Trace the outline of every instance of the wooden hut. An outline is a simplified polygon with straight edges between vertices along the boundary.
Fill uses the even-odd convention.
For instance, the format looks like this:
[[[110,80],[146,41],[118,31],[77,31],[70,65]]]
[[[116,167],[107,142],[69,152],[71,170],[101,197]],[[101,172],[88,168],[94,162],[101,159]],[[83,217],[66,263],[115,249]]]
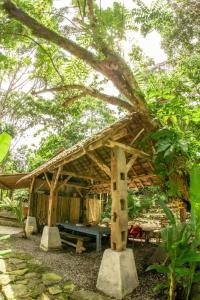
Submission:
[[[113,284],[119,298],[126,294],[138,284],[132,254],[126,251],[128,223],[127,194],[127,188],[141,188],[152,185],[157,185],[159,181],[154,172],[151,160],[153,151],[152,144],[144,140],[154,128],[152,124],[148,122],[145,116],[135,112],[129,115],[100,132],[68,149],[61,152],[37,168],[20,180],[31,180],[30,190],[29,217],[33,218],[37,215],[34,209],[34,191],[37,180],[44,181],[49,190],[49,196],[46,210],[48,210],[47,219],[47,225],[44,229],[41,242],[42,248],[46,250],[58,248],[62,245],[59,240],[59,233],[56,226],[58,215],[62,214],[62,210],[59,207],[59,199],[58,194],[60,190],[67,187],[76,190],[80,203],[86,199],[88,195],[94,193],[111,192],[112,200],[111,243],[111,248],[113,252],[105,252],[100,271],[97,287],[112,296]],[[118,291],[116,287],[116,283],[111,283],[108,278],[116,278],[115,274],[110,273],[105,276],[105,270],[112,260],[112,254],[118,268],[114,272],[120,271],[117,284],[120,290]],[[124,268],[121,264],[121,254],[126,265],[130,263],[130,268]],[[124,277],[131,278],[131,284],[129,280],[125,284]]]

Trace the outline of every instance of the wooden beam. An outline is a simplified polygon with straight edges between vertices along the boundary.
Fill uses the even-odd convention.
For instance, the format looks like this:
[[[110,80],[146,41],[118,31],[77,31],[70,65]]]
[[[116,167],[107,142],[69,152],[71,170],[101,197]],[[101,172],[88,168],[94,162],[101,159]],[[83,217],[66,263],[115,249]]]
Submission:
[[[63,170],[61,173],[61,175],[70,175],[72,177],[77,178],[90,180],[99,181],[107,182],[109,180],[103,179],[103,178],[90,175],[85,175],[74,172],[68,171]],[[48,171],[52,173],[53,172],[52,170]]]
[[[49,201],[48,218],[48,226],[50,227],[55,226],[56,222],[56,218],[57,202],[58,184],[59,177],[62,170],[62,166],[60,166],[53,174],[52,180],[51,181],[50,192]]]
[[[37,188],[35,190],[36,193],[41,187],[45,185],[46,181],[44,179],[43,182],[40,183],[38,187],[36,185]]]
[[[87,152],[88,157],[94,162],[96,163],[96,165],[110,177],[111,177],[111,172],[109,167],[104,163],[103,163],[99,157],[96,156],[98,155],[93,153]]]
[[[122,251],[126,249],[128,229],[128,216],[127,193],[127,180],[126,161],[126,157],[125,152],[122,148],[118,147],[113,147],[111,154],[111,182],[112,204],[112,208],[111,231],[111,246],[112,250],[118,251]]]
[[[67,183],[72,177],[73,176],[69,176],[61,182],[59,183],[58,188],[59,189]]]
[[[33,177],[31,183],[29,190],[29,199],[28,203],[29,201],[28,208],[28,216],[35,216],[32,214],[34,214],[33,210],[34,202],[33,204],[34,198],[34,192],[33,194],[35,182],[35,177]]]
[[[137,181],[141,180],[154,178],[158,179],[159,182],[159,178],[156,174],[152,173],[149,173],[151,174],[143,175],[136,175],[128,179],[128,183],[129,185],[132,181],[139,180]],[[96,184],[88,186],[88,188],[96,188],[101,187],[101,186],[106,188],[108,185],[108,183],[103,184],[99,183],[101,184]]]
[[[73,187],[75,188],[78,189],[89,189],[89,186],[85,186],[74,183],[67,183],[64,185]]]
[[[138,156],[134,154],[130,159],[128,163],[126,164],[127,174],[129,172],[134,163],[138,157]]]
[[[51,184],[45,171],[44,174],[46,179],[47,185],[48,183],[49,188],[51,188]]]
[[[68,163],[75,160],[80,158],[81,157],[86,154],[86,152],[84,148],[81,148],[83,149],[76,151],[78,152],[73,153],[70,155],[69,156],[69,157],[56,164],[54,164],[56,165],[52,168],[55,169]]]
[[[132,145],[139,137],[144,131],[145,130],[143,127],[133,139],[130,144]]]
[[[78,193],[81,197],[82,199],[83,197],[83,195],[80,190],[76,188],[76,189]]]
[[[119,147],[124,150],[124,151],[134,155],[137,155],[139,157],[150,157],[150,155],[142,151],[125,144],[121,143],[111,140],[109,140],[107,144],[104,146],[110,147],[112,148],[116,146]]]

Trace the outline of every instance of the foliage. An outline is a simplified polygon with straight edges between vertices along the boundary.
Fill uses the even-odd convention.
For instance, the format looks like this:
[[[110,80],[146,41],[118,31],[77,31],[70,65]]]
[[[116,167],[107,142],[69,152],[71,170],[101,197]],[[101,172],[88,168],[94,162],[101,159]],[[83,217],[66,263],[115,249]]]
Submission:
[[[0,163],[2,162],[6,155],[10,146],[11,141],[11,137],[8,133],[4,132],[0,134]]]
[[[146,187],[143,189],[138,190],[128,189],[128,195],[127,199],[128,203],[128,216],[129,220],[133,220],[135,218],[142,212],[147,211],[150,209],[154,202],[155,202],[156,205],[159,200],[166,200],[166,197],[164,193],[160,187]],[[104,209],[102,214],[102,218],[110,218],[111,216],[111,207],[112,201],[110,197]]]
[[[23,207],[23,201],[20,200],[22,199],[14,199],[16,200],[11,199],[8,197],[4,197],[0,204],[0,206],[1,208],[11,212],[13,212],[17,219],[22,226],[25,218],[22,207]]]
[[[192,283],[198,280],[200,274],[197,270],[198,264],[200,261],[200,252],[198,248],[200,244],[199,235],[197,232],[199,231],[199,224],[194,224],[194,222],[177,224],[174,216],[170,209],[163,203],[165,202],[160,201],[160,204],[164,211],[168,220],[169,224],[166,228],[162,229],[161,234],[162,242],[162,246],[165,250],[168,260],[165,266],[157,264],[149,266],[147,270],[155,270],[159,272],[163,273],[167,275],[167,284],[160,288],[168,289],[169,295],[169,299],[172,300],[176,299],[177,291],[180,286],[183,291],[183,299],[189,300]]]

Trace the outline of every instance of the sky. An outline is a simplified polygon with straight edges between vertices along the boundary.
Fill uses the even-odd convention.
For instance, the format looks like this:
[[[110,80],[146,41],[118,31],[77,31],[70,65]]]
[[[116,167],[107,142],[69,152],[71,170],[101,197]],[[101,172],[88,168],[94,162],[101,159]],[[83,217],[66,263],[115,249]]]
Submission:
[[[159,34],[155,31],[153,31],[144,38],[138,33],[134,33],[134,36],[127,36],[127,40],[124,44],[124,53],[125,58],[131,48],[130,40],[133,38],[143,50],[146,55],[154,59],[157,64],[166,60],[166,56],[164,52],[161,48],[161,39]],[[33,136],[36,130],[32,129],[27,131],[23,137],[21,138],[16,146],[16,149],[22,145],[27,143],[30,147],[32,143],[39,146],[39,144],[42,135],[38,136]],[[58,9],[66,6],[70,6],[71,0],[54,0],[54,7]],[[114,0],[96,0],[101,2],[102,9],[113,5]],[[129,9],[133,9],[134,5],[132,0],[116,0],[125,5]],[[112,84],[108,84],[105,90],[105,92],[109,94],[114,94],[117,92],[114,88]],[[153,0],[143,0],[146,5],[150,6]]]
[[[161,39],[159,34],[155,31],[153,31],[144,38],[138,33],[134,33],[134,38],[141,47],[146,55],[154,59],[157,64],[166,60],[166,56],[164,52],[161,48]],[[95,0],[100,3],[101,3],[101,7],[105,9],[106,8],[113,5],[113,2],[118,2],[122,4],[127,8],[129,9],[133,9],[134,8],[134,4],[133,0]],[[54,0],[54,7],[58,9],[66,6],[70,6],[71,0]],[[144,4],[145,3],[149,8],[154,0],[143,0]],[[129,50],[130,48],[130,41],[127,41],[127,42],[124,47],[124,48]]]

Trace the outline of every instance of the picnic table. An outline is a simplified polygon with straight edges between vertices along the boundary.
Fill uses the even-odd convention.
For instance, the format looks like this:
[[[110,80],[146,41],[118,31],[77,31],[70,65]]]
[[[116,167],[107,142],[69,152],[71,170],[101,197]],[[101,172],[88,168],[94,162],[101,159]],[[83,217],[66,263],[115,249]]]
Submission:
[[[95,236],[96,238],[96,250],[97,252],[101,251],[101,244],[102,236],[105,235],[109,235],[111,231],[109,227],[102,227],[97,225],[93,226],[79,226],[75,224],[69,223],[59,223],[56,225],[60,226],[68,231],[80,233],[91,236]]]

